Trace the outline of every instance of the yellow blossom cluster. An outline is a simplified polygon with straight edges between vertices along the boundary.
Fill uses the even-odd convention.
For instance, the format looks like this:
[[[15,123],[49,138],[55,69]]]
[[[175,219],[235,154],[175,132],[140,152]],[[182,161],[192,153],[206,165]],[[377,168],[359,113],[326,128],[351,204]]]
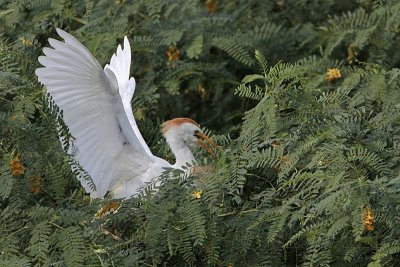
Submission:
[[[96,218],[98,219],[103,218],[109,214],[113,212],[115,212],[120,208],[121,204],[118,202],[113,201],[101,207],[101,208],[95,215]]]
[[[25,37],[21,37],[20,39],[23,44],[27,46],[33,46],[33,43],[31,39]]]
[[[333,69],[328,69],[327,74],[326,72],[325,80],[330,81],[332,81],[341,77],[341,73],[339,69],[337,68],[331,68]]]
[[[364,228],[369,232],[374,230],[373,222],[374,220],[374,216],[372,211],[369,207],[365,207],[367,208],[364,208],[364,217],[363,215],[364,223]]]
[[[213,14],[214,13],[216,12],[219,4],[219,0],[206,0],[205,3],[206,8],[208,12]]]
[[[35,176],[30,176],[28,179],[31,185],[31,192],[34,194],[36,194],[40,192],[40,188],[43,181],[43,180],[42,176],[37,175]]]
[[[169,62],[173,62],[179,60],[180,58],[180,53],[179,49],[175,46],[171,46],[167,52],[166,53]]]
[[[194,191],[191,195],[192,197],[196,199],[200,199],[202,194],[202,191],[200,190],[196,191]]]
[[[20,160],[20,155],[18,155],[13,159],[11,160],[10,165],[10,170],[12,175],[14,176],[23,175],[25,171],[25,167],[22,164]]]

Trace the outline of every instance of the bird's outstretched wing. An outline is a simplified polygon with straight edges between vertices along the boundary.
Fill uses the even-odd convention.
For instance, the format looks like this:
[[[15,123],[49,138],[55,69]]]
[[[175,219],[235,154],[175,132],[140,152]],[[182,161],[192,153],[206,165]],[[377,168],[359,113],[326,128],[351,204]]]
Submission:
[[[72,36],[61,29],[57,29],[57,33],[63,38],[64,42],[49,38],[49,43],[54,48],[43,48],[44,56],[39,57],[39,62],[45,67],[35,70],[39,81],[46,86],[48,91],[57,105],[63,110],[63,117],[72,135],[75,139],[74,144],[77,149],[76,156],[80,164],[90,175],[96,187],[96,191],[92,190],[86,180],[81,180],[81,184],[92,197],[102,197],[118,181],[128,181],[153,167],[159,159],[153,156],[138,129],[132,113],[130,102],[135,88],[135,82],[133,78],[129,81],[130,57],[130,48],[126,36],[124,42],[124,50],[119,46],[109,65],[103,69],[98,62],[82,44]]]
[[[138,128],[132,112],[131,102],[135,89],[136,83],[133,77],[129,79],[131,60],[131,51],[129,42],[126,36],[124,38],[124,47],[122,50],[121,45],[118,45],[116,53],[112,57],[109,64],[104,67],[105,71],[110,70],[114,73],[117,80],[118,85],[123,107],[132,129],[141,145],[149,157],[154,157],[153,156],[149,148],[145,142]]]

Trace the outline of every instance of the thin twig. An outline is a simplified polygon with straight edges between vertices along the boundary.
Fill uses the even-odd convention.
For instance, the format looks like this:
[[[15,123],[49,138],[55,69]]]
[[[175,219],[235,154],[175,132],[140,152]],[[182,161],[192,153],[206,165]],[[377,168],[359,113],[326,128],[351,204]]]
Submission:
[[[240,217],[243,213],[244,214],[252,212],[257,212],[260,210],[256,209],[250,209],[252,210],[236,211],[230,212],[218,215],[218,217],[225,217],[227,216],[239,214]]]
[[[1,243],[9,238],[15,234],[16,234],[21,231],[29,228],[29,226],[25,226],[13,232],[6,237],[1,240],[0,239],[0,243]]]
[[[57,203],[57,200],[54,198],[45,190],[40,186],[39,187],[40,191],[46,195],[48,197],[55,203]]]

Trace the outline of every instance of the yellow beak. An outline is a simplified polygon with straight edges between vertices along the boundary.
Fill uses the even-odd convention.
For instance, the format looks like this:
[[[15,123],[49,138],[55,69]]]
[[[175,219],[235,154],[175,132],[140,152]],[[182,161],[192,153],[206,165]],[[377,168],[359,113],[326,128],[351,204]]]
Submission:
[[[212,156],[217,157],[215,153],[212,149],[211,147],[215,148],[219,150],[219,148],[217,144],[211,139],[201,132],[200,131],[196,131],[194,135],[198,138],[197,143],[212,155]]]

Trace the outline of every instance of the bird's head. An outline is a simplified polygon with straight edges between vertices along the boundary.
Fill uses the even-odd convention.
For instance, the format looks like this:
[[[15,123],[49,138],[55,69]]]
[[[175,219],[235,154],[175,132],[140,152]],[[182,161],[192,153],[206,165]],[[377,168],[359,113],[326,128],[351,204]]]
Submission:
[[[212,147],[217,148],[217,145],[208,137],[204,134],[200,128],[198,123],[193,120],[189,118],[176,118],[171,120],[167,121],[162,124],[162,132],[165,138],[169,141],[175,140],[179,142],[180,141],[188,146],[192,146],[197,145],[202,147],[208,151],[211,155],[215,156],[215,154],[211,148]]]

